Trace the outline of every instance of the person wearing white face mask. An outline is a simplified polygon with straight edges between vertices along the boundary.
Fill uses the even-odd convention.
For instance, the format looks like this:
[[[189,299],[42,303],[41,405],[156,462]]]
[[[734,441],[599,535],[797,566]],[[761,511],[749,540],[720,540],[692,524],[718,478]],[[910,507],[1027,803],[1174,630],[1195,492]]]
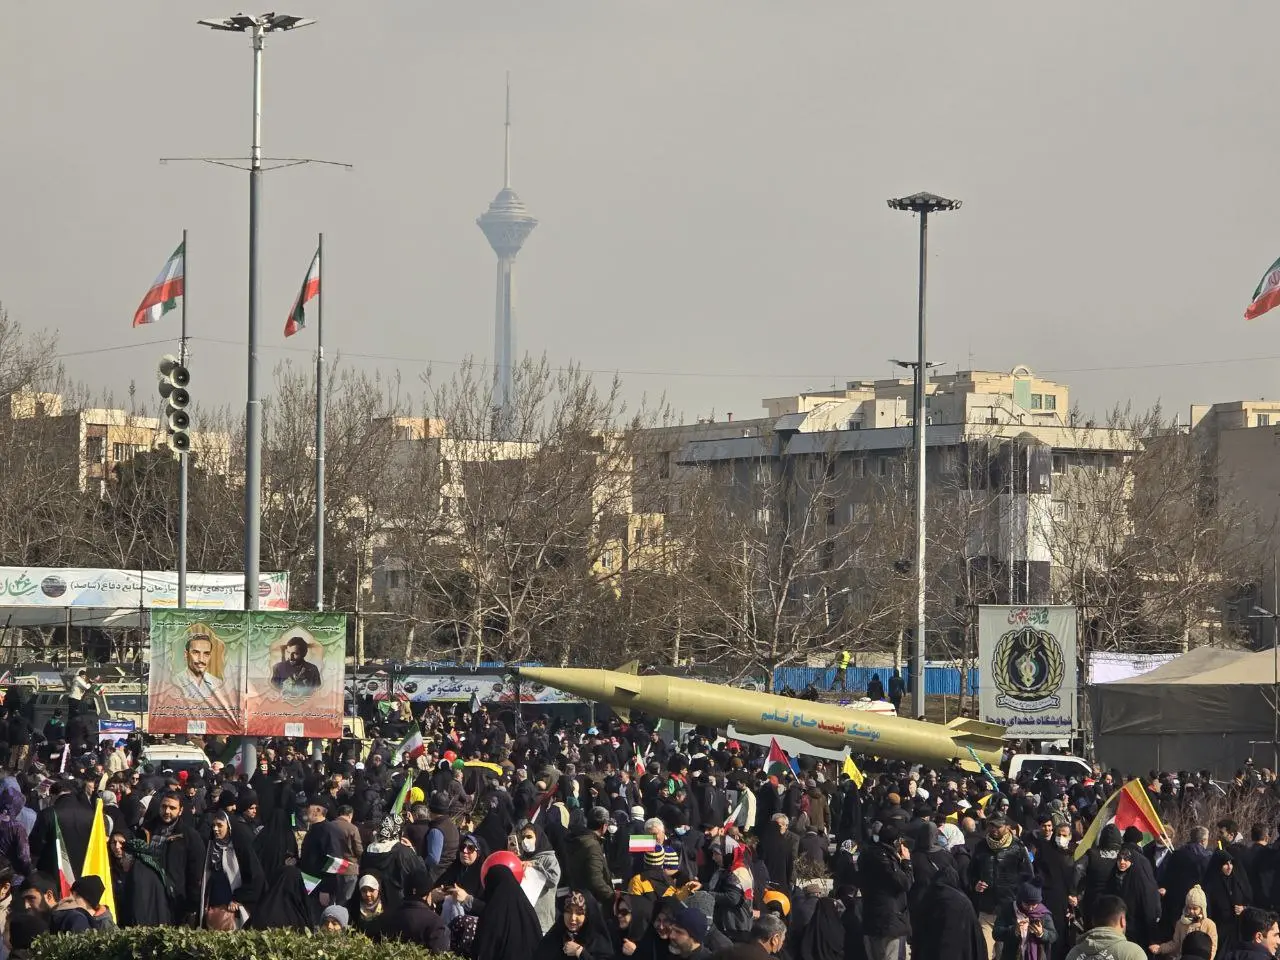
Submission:
[[[1078,893],[1075,862],[1071,854],[1071,825],[1065,822],[1057,824],[1050,823],[1048,836],[1041,835],[1038,840],[1033,868],[1042,888],[1042,903],[1050,912],[1056,930],[1065,931],[1069,929],[1069,920],[1074,916],[1078,903]],[[1052,945],[1052,956],[1061,957],[1066,951],[1066,943]],[[1060,934],[1059,941],[1066,938]]]
[[[556,919],[556,892],[561,876],[561,868],[553,849],[538,826],[527,821],[517,826],[516,832],[509,838],[508,849],[517,855],[525,863],[526,883],[531,872],[536,872],[545,883],[533,904],[544,936],[554,926]]]

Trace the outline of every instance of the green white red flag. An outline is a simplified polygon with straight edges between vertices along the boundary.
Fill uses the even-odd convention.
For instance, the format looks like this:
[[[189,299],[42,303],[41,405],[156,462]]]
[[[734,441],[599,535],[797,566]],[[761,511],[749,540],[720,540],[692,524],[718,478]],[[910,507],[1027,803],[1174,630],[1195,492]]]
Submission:
[[[391,813],[401,815],[407,802],[409,792],[413,785],[414,778],[410,772],[406,772],[405,778],[391,809]]]
[[[358,863],[352,860],[333,856],[329,856],[325,869],[326,874],[351,875],[356,874],[358,867]]]
[[[184,295],[185,275],[185,243],[180,243],[158,275],[137,309],[133,322],[133,327],[154,322],[175,308],[177,298]]]
[[[73,869],[60,826],[59,819],[55,813],[55,848],[58,867],[58,876],[61,898],[70,897],[71,889],[77,878]]]
[[[415,722],[405,738],[393,753],[393,764],[398,764],[405,758],[414,760],[425,752],[425,742],[419,726]]]
[[[319,295],[320,291],[320,250],[317,249],[295,303],[290,313],[284,329],[284,333],[286,337],[292,336],[305,326],[305,308],[307,303]]]
[[[1245,311],[1244,316],[1246,320],[1256,319],[1280,304],[1280,259],[1277,259],[1268,269],[1260,281],[1254,292],[1251,302]]]

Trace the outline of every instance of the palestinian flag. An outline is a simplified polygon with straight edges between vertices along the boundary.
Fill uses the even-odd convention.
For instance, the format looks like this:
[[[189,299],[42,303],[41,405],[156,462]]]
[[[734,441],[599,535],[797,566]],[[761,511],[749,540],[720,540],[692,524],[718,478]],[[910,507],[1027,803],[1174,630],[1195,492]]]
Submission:
[[[358,869],[358,862],[340,857],[329,856],[325,868],[325,873],[329,874],[348,875],[354,875]]]
[[[71,887],[77,880],[61,831],[59,819],[55,813],[54,817],[55,825],[55,848],[58,867],[58,878],[61,892],[60,897],[64,898],[71,895]]]
[[[1168,832],[1151,803],[1150,798],[1141,780],[1134,779],[1129,781],[1112,795],[1099,810],[1076,849],[1074,859],[1079,860],[1096,842],[1103,828],[1112,822],[1122,831],[1134,826],[1141,830],[1146,841],[1158,839],[1168,844]]]
[[[652,852],[661,848],[661,844],[657,840],[655,836],[647,834],[634,834],[629,839],[629,853],[634,854],[642,854]]]
[[[284,329],[284,333],[286,337],[292,336],[305,326],[305,307],[308,302],[318,296],[320,289],[320,251],[318,247],[311,263],[295,303],[290,313]]]
[[[792,763],[775,738],[771,738],[769,752],[766,760],[765,771],[767,775],[778,775],[784,771],[794,776],[795,772]]]
[[[301,874],[306,892],[309,895],[322,883],[322,878],[311,875],[304,872]]]
[[[134,327],[155,322],[176,307],[176,299],[184,294],[185,270],[185,244],[180,244],[165,264],[136,311],[133,323]]]
[[[400,764],[404,758],[414,760],[425,752],[425,742],[419,726],[415,723],[411,728],[405,738],[396,749],[393,755],[393,764]]]

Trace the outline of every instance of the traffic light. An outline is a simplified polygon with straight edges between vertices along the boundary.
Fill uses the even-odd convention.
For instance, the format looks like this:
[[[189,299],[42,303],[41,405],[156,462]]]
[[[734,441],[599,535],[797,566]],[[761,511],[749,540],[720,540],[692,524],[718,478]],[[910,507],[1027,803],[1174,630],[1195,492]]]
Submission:
[[[164,414],[171,448],[178,453],[184,453],[190,449],[190,428],[191,418],[187,409],[191,399],[187,387],[190,381],[189,369],[174,355],[165,355],[161,360],[158,368],[159,380],[158,388],[160,396],[165,402]]]

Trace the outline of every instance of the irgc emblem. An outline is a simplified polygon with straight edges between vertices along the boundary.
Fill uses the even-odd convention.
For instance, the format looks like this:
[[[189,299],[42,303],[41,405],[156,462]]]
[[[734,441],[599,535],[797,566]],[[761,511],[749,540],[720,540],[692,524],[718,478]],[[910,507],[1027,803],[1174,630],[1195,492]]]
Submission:
[[[1051,632],[1031,625],[1025,625],[1004,633],[996,643],[992,658],[993,679],[1001,692],[995,701],[999,706],[1026,712],[1031,712],[1060,707],[1061,698],[1057,694],[1064,679],[1065,659],[1060,643]]]

